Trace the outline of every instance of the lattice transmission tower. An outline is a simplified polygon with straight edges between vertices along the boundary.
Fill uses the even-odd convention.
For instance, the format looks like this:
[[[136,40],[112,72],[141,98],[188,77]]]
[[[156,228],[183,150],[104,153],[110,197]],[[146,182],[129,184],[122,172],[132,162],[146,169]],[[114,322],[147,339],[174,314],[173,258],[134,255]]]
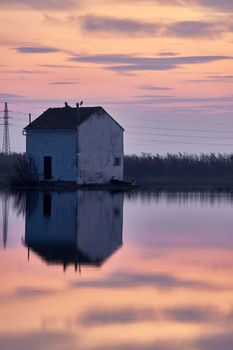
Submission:
[[[4,124],[3,122],[4,127],[3,132],[3,141],[2,152],[6,154],[10,154],[10,143],[9,126],[9,113],[7,103],[5,103],[4,114],[3,118]]]

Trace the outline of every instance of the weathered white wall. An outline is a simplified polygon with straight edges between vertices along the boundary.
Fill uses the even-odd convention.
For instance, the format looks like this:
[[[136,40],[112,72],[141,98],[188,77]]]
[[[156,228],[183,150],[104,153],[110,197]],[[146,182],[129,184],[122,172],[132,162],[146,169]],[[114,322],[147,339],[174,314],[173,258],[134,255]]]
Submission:
[[[64,130],[48,131],[45,130],[41,131],[27,131],[26,142],[26,152],[28,157],[32,159],[36,171],[36,175],[35,179],[38,181],[43,181],[44,177],[44,156],[52,156],[52,180],[55,181],[59,180],[68,181],[76,181],[77,177],[76,141],[77,140],[75,131],[70,130],[66,131]],[[32,170],[33,174],[35,172]]]
[[[113,119],[104,113],[101,115],[94,115],[91,117],[84,123],[80,125],[78,133],[78,184],[91,183],[106,183],[110,181],[112,177],[121,180],[123,179],[123,130]],[[114,157],[121,157],[121,166],[114,166]]]

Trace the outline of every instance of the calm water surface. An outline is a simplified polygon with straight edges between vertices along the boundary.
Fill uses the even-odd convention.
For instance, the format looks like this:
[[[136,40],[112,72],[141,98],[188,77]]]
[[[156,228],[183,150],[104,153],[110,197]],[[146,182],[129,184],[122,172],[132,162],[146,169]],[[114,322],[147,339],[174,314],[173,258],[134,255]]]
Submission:
[[[228,194],[170,193],[150,193],[127,195],[96,191],[81,191],[65,193],[0,194],[0,278],[0,350],[75,350],[153,350],[233,350],[233,197]]]

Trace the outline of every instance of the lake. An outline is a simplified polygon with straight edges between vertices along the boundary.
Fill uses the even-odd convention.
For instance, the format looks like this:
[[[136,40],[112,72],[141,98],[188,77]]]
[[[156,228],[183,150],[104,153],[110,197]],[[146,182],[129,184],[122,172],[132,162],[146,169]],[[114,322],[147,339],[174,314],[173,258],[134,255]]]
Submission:
[[[44,192],[0,194],[0,315],[0,349],[5,350],[75,350],[212,350],[233,350],[233,195],[226,193],[135,192],[131,193],[113,193],[105,191],[79,191],[75,192]]]

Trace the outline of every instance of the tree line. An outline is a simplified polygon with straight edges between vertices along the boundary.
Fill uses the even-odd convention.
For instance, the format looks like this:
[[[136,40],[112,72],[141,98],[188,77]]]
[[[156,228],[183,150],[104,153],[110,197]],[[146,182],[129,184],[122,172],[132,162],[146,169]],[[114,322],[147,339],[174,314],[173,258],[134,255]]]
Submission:
[[[8,154],[0,153],[0,184],[6,184],[10,182],[14,178],[19,175],[19,172],[23,173],[24,169],[24,168],[23,164],[25,164],[26,160],[25,154],[16,153],[12,153]]]
[[[209,154],[202,154],[198,155],[194,154],[184,154],[186,153],[159,155],[160,154],[153,155],[148,153],[144,153],[141,155],[129,155],[125,156],[124,168],[125,178],[133,178],[140,182],[147,181],[163,181],[167,180],[190,181],[203,181],[201,180],[210,181],[233,181],[233,154],[217,154],[213,153]]]
[[[3,175],[9,175],[13,173],[14,173],[14,168],[19,158],[23,157],[23,155],[22,154],[14,153],[8,154],[0,153],[0,174]]]
[[[143,153],[140,155],[126,155],[124,159],[124,175],[126,179],[134,179],[139,183],[146,183],[181,182],[202,182],[200,181],[211,182],[233,182],[233,154],[217,154],[213,153],[209,154],[202,154],[198,155],[194,154],[184,154],[186,153],[159,155],[160,154],[153,155],[149,153]],[[25,154],[12,153],[8,155],[0,153],[0,183],[3,183],[11,177],[18,176],[24,177],[27,167]]]

